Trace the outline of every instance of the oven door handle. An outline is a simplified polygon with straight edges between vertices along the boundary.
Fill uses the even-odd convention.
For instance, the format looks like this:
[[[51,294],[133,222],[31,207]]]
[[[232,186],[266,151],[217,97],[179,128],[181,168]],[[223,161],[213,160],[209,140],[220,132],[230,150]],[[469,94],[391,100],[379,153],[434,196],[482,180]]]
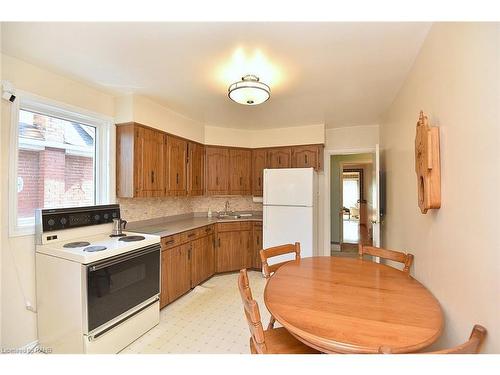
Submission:
[[[132,252],[125,255],[116,257],[116,258],[105,261],[99,263],[87,265],[87,269],[91,272],[93,272],[103,268],[118,264],[131,259],[157,251],[160,251],[160,244],[155,244],[147,247],[142,248],[137,251]]]

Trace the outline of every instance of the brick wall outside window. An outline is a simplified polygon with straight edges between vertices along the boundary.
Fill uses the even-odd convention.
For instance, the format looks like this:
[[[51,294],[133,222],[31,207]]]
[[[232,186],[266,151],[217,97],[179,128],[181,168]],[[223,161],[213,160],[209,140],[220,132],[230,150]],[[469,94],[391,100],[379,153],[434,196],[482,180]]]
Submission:
[[[93,161],[92,157],[65,155],[65,149],[47,148],[42,151],[20,150],[18,162],[18,176],[23,182],[22,190],[18,192],[18,218],[25,218],[33,217],[36,208],[49,208],[94,205],[94,172]]]
[[[21,109],[19,113],[19,140],[17,181],[17,214],[18,224],[23,225],[31,224],[36,208],[56,208],[95,205],[95,185],[94,166],[96,131],[95,127],[27,110]]]

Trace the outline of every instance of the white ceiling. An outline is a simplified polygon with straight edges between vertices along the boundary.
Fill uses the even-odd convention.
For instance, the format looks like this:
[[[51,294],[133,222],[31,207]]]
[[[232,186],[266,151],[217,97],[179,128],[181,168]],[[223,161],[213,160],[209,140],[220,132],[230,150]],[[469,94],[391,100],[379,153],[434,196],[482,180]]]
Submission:
[[[210,125],[238,128],[260,129],[325,123],[327,127],[375,124],[393,100],[404,80],[430,27],[430,23],[2,23],[2,49],[4,53],[63,74],[100,86],[117,93],[135,93],[148,96],[185,115]],[[262,105],[251,107],[236,104],[227,98],[227,86],[244,74],[257,74],[271,86],[271,99]],[[239,48],[240,58],[235,64],[235,53]],[[261,60],[252,59],[257,50]]]

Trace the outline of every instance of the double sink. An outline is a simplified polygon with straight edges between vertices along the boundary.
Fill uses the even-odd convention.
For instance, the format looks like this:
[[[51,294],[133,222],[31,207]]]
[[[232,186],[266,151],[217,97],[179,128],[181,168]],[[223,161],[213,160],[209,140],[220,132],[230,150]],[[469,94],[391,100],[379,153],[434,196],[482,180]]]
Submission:
[[[233,212],[221,212],[223,213],[218,213],[215,217],[220,220],[237,220],[243,218],[251,218],[253,215],[250,213],[244,213],[240,214]]]

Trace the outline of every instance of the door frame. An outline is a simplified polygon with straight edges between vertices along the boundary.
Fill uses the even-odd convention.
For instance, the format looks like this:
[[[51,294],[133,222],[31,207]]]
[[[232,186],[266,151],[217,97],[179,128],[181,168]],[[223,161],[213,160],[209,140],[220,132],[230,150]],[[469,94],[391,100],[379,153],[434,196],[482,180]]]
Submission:
[[[327,256],[331,256],[331,202],[330,195],[331,197],[330,185],[331,175],[330,177],[331,165],[330,160],[332,155],[347,155],[365,153],[371,153],[376,152],[376,144],[372,147],[339,149],[334,149],[324,150],[324,193],[323,204],[324,210],[323,222],[324,226],[323,230],[324,234],[324,245],[323,247],[324,251],[323,255]]]

